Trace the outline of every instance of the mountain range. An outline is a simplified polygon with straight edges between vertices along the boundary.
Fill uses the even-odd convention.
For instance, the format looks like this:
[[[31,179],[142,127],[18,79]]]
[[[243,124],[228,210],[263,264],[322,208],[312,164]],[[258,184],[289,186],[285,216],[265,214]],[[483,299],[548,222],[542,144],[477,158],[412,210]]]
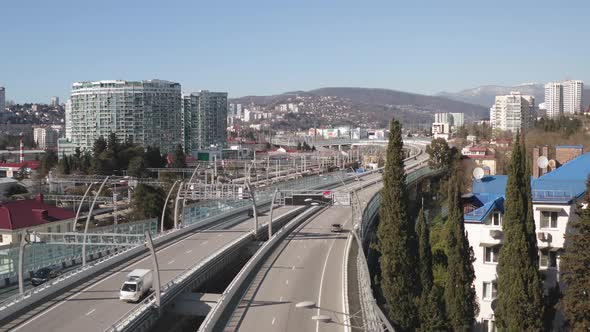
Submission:
[[[489,113],[489,108],[439,96],[432,96],[386,89],[349,87],[327,87],[306,91],[294,91],[276,95],[264,96],[248,96],[231,99],[229,102],[258,106],[271,111],[277,105],[283,103],[299,103],[303,112],[314,112],[323,117],[332,115],[330,124],[336,125],[337,119],[348,119],[359,124],[364,120],[372,125],[379,126],[388,125],[388,121],[394,116],[406,123],[431,123],[434,119],[433,114],[437,112],[461,112],[465,114],[466,120],[476,120],[487,117]]]
[[[535,101],[537,105],[544,102],[544,84],[536,83],[525,83],[514,86],[510,86],[488,85],[467,89],[457,92],[442,92],[436,95],[438,96],[458,101],[489,107],[494,104],[495,96],[498,95],[506,95],[513,91],[518,91],[525,95],[531,95],[535,97]],[[590,104],[590,89],[584,89],[582,103],[585,109]]]

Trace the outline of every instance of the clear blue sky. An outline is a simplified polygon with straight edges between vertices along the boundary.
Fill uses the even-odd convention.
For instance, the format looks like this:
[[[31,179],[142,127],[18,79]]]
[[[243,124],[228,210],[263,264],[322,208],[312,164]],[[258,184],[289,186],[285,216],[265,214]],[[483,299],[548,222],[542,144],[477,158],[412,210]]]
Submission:
[[[116,79],[136,80],[158,78],[181,82],[184,91],[203,89],[227,91],[234,97],[252,94],[268,94],[330,86],[381,87],[428,94],[459,90],[485,84],[509,85],[532,81],[541,82],[571,78],[583,79],[590,84],[590,44],[587,40],[590,5],[589,0],[553,1],[439,1],[414,1],[282,0],[258,1],[102,0],[98,1],[42,0],[3,1],[0,18],[0,84],[7,87],[7,98],[19,102],[30,101],[47,102],[53,94],[65,99],[73,82],[83,80]]]

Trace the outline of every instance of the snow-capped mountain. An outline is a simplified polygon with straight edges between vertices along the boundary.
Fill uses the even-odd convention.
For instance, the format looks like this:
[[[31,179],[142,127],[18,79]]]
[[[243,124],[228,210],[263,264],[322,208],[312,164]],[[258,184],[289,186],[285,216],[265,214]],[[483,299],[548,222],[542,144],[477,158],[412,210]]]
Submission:
[[[464,90],[459,92],[442,92],[437,95],[459,101],[490,107],[494,102],[495,96],[508,94],[513,91],[518,91],[526,95],[531,95],[535,97],[536,105],[544,101],[544,85],[539,83],[525,83],[514,86],[487,85]]]

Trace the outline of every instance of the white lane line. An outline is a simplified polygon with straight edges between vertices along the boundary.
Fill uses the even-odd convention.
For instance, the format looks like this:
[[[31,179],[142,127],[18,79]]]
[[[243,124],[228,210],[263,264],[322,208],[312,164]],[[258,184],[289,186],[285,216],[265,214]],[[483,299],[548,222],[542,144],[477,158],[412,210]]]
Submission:
[[[216,235],[219,237],[220,237],[223,235],[221,234]]]
[[[286,280],[286,285],[290,284],[289,283],[289,280]]]
[[[175,262],[175,260],[172,260],[167,263],[169,265]]]
[[[205,245],[209,242],[207,241],[205,241],[201,243],[201,245]]]
[[[323,287],[323,283],[326,270],[328,261],[332,250],[337,240],[333,240],[328,251],[325,259],[321,277],[318,296],[317,305],[318,306],[317,313],[318,317],[320,314],[321,300],[321,296]],[[319,332],[319,321],[320,320],[316,321],[316,332]]]
[[[88,316],[92,314],[92,313],[96,311],[96,309],[92,309],[92,310],[85,314],[85,316]]]
[[[13,329],[13,331],[19,330],[36,320],[40,318],[64,304],[65,304],[70,302],[66,300],[70,300],[95,287],[112,278],[121,274],[124,269],[133,266],[135,266],[146,260],[152,258],[149,254],[147,256],[131,264],[127,265],[119,271],[115,272],[103,279],[99,280],[95,283],[81,290],[74,294],[69,297],[63,299],[58,303],[50,307],[50,308],[35,316]],[[190,235],[184,239],[176,242],[155,252],[159,254],[172,248],[183,243],[185,239],[190,239],[193,235]],[[194,235],[198,234],[200,232],[194,233]]]
[[[276,324],[275,323],[276,318],[274,316],[271,324],[272,325]]]
[[[296,267],[294,266],[293,265],[292,270],[295,270]]]
[[[301,260],[301,256],[299,255],[296,257],[300,260]]]
[[[193,251],[192,250],[188,250],[184,253],[189,254]]]
[[[279,302],[282,302],[283,298],[282,295],[279,299]]]

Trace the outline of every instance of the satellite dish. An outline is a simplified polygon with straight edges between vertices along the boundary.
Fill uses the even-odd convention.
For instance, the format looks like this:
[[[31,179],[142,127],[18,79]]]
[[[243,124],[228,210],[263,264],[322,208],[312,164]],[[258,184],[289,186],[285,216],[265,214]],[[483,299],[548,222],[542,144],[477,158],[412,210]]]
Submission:
[[[498,300],[496,299],[494,299],[491,303],[491,307],[494,312],[495,312],[495,311],[497,307]]]
[[[473,173],[472,174],[475,179],[480,180],[484,177],[485,173],[483,169],[480,167],[476,167],[473,171]]]
[[[547,157],[545,156],[540,156],[539,158],[538,156],[537,163],[538,167],[542,168],[546,168],[549,164],[549,161]]]
[[[555,159],[550,159],[552,160],[549,160],[548,164],[550,168],[554,169],[557,168],[557,163]]]

